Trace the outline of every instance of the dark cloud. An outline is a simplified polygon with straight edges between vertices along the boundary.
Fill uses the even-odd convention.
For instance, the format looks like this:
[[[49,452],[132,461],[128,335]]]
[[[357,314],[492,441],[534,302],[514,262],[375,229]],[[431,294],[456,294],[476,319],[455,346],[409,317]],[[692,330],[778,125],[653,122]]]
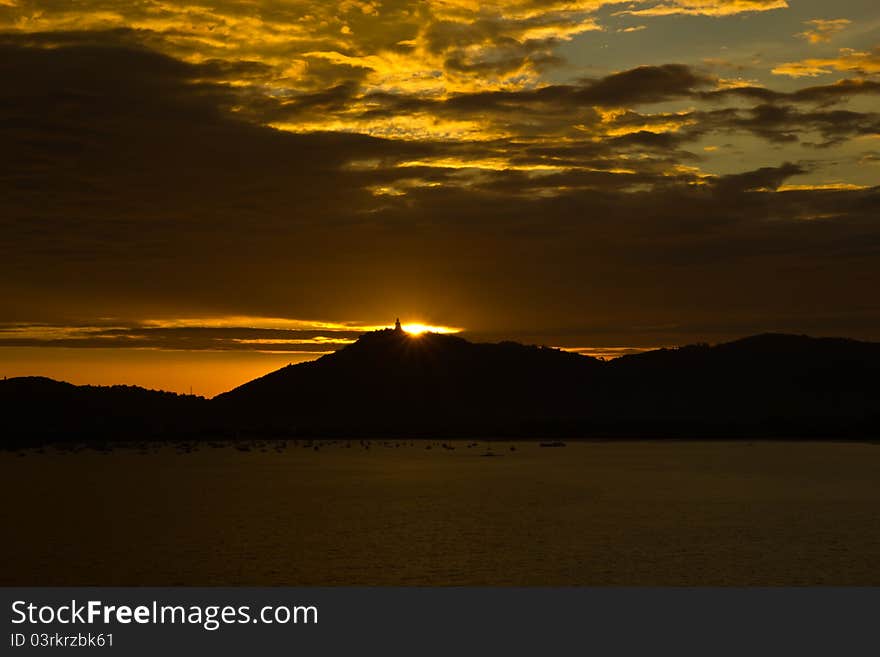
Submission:
[[[700,92],[695,97],[705,100],[716,100],[733,98],[737,97],[765,103],[779,102],[810,103],[817,103],[824,104],[841,102],[857,96],[880,94],[880,83],[873,80],[857,79],[844,79],[831,84],[806,87],[789,93],[774,91],[764,87],[752,86],[740,86]]]
[[[552,113],[556,111],[582,108],[593,114],[593,106],[613,107],[657,103],[679,98],[691,97],[697,89],[715,84],[712,78],[702,75],[683,65],[670,64],[662,66],[643,66],[595,80],[584,81],[581,85],[552,85],[529,90],[505,91],[490,91],[454,94],[442,101],[380,93],[369,94],[368,100],[381,104],[381,109],[372,110],[373,115],[405,111],[463,112],[530,113]]]
[[[244,327],[147,327],[143,326],[111,327],[76,325],[8,324],[0,326],[0,347],[35,347],[96,348],[126,348],[201,351],[255,351],[320,353],[335,351],[342,345],[353,341],[364,331],[346,330],[265,329]]]
[[[677,64],[669,64],[660,66],[644,66],[612,75],[587,84],[576,94],[580,101],[601,105],[622,106],[647,103],[656,103],[691,95],[698,89],[703,87],[714,86],[715,82],[713,78],[698,73],[688,66]]]
[[[105,46],[18,47],[6,41],[0,56],[0,66],[10,83],[0,90],[0,128],[4,145],[0,166],[3,279],[18,308],[34,308],[47,289],[60,298],[76,289],[79,304],[97,288],[112,297],[166,295],[168,288],[189,289],[189,296],[205,295],[214,304],[229,296],[209,282],[215,278],[230,278],[217,263],[238,269],[260,268],[261,252],[268,249],[270,262],[290,260],[296,270],[296,253],[328,251],[333,239],[326,231],[359,218],[373,198],[366,189],[370,174],[344,170],[350,160],[413,157],[425,151],[358,135],[324,133],[296,135],[255,126],[233,112],[239,98],[234,90],[209,78],[215,66],[186,64],[146,50]],[[303,271],[282,283],[295,295],[310,296],[305,279],[310,265],[303,263]],[[266,286],[281,286],[276,279]]]
[[[743,192],[765,190],[777,190],[785,181],[793,176],[806,173],[806,169],[799,165],[791,163],[786,163],[778,167],[765,167],[752,171],[720,177],[715,183],[716,189],[722,196],[735,197]]]
[[[802,111],[792,106],[784,105],[762,104],[732,118],[724,114],[715,116],[721,116],[721,125],[745,129],[767,140],[777,142],[797,142],[802,134],[818,133],[825,141],[819,144],[826,147],[856,136],[876,134],[880,131],[880,114],[857,112],[843,109],[829,110]]]

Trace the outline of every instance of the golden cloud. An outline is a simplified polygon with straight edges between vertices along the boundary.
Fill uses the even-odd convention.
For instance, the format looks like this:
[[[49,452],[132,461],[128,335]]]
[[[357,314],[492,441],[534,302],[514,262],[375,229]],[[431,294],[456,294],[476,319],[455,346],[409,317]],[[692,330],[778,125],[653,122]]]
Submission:
[[[367,89],[398,90],[426,93],[454,93],[482,89],[521,88],[535,83],[542,68],[554,61],[553,45],[585,33],[602,29],[595,14],[601,7],[618,5],[620,0],[466,0],[392,1],[346,0],[334,3],[310,0],[244,2],[237,0],[214,2],[156,0],[133,3],[116,0],[86,0],[75,3],[17,3],[12,0],[0,0],[7,9],[0,14],[0,30],[24,33],[127,30],[130,37],[184,61],[201,62],[214,58],[258,62],[268,66],[263,82],[283,92],[326,86],[327,78],[357,70]],[[658,15],[675,13],[725,16],[747,11],[761,11],[787,6],[783,0],[674,0],[663,3],[638,0],[631,12]]]
[[[852,23],[847,19],[815,19],[804,22],[811,28],[797,35],[813,44],[826,43]]]
[[[789,6],[786,0],[671,0],[673,1],[657,3],[648,8],[628,10],[620,13],[633,15],[648,16],[689,15],[718,17],[729,16],[749,12],[760,12],[788,8]]]
[[[880,73],[880,48],[876,48],[871,51],[860,51],[848,49],[840,49],[838,57],[824,59],[812,58],[794,62],[784,63],[771,70],[774,74],[792,77],[813,77],[834,72],[858,73],[859,74],[868,75]]]
[[[291,121],[282,116],[264,121],[270,126],[294,132],[329,131],[356,132],[380,137],[488,140],[508,137],[510,132],[481,119],[442,119],[414,112],[399,117],[366,117],[365,97],[376,92],[442,100],[460,94],[540,88],[545,69],[558,63],[557,45],[582,35],[603,30],[598,10],[623,4],[618,0],[345,0],[336,3],[319,0],[146,0],[134,3],[117,0],[85,0],[75,3],[16,2],[1,0],[0,31],[34,35],[50,33],[92,34],[144,46],[188,63],[248,63],[247,70],[232,65],[222,81],[231,87],[254,88],[255,95],[277,99],[283,106],[303,95],[349,84],[351,91],[342,112],[323,109]],[[722,16],[787,7],[785,0],[633,0],[627,12],[647,15],[690,14]],[[640,25],[624,29],[628,33],[646,28]]]

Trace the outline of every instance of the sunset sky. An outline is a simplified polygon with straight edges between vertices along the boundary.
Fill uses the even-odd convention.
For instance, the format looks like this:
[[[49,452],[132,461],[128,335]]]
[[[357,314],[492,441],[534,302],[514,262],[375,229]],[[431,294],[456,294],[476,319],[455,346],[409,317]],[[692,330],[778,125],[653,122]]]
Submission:
[[[78,383],[128,383],[212,395],[285,364],[317,357],[395,319],[453,328],[476,340],[515,339],[611,356],[639,349],[779,331],[880,339],[880,7],[876,0],[324,0],[180,2],[173,0],[0,0],[0,376],[45,375]]]

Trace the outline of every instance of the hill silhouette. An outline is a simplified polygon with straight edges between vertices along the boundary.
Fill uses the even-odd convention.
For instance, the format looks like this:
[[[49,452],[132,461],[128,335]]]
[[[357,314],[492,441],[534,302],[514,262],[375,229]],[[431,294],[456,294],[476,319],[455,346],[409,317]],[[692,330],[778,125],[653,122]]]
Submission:
[[[522,431],[538,420],[567,418],[583,401],[575,393],[588,388],[603,366],[602,361],[554,349],[511,343],[486,344],[472,343],[455,336],[429,333],[416,336],[390,329],[366,334],[352,345],[312,362],[288,366],[214,398],[231,425],[255,427],[268,432],[292,429],[305,434],[387,433],[413,435],[488,435],[499,432]]]
[[[843,339],[766,334],[714,346],[702,345],[656,350],[607,362],[550,348],[509,343],[474,344],[456,336],[436,334],[413,335],[390,329],[363,334],[355,343],[315,361],[287,366],[209,400],[124,386],[102,387],[78,386],[37,378],[21,378],[0,382],[0,399],[9,433],[18,443],[50,439],[130,439],[134,437],[289,435],[316,437],[374,435],[504,437],[623,437],[628,438],[699,437],[876,438],[880,422],[880,344]]]
[[[45,442],[72,442],[81,441],[98,442],[144,438],[172,438],[190,435],[206,426],[208,399],[123,385],[108,386],[74,385],[42,377],[18,377],[0,381],[0,406],[5,435],[4,446],[13,447]]]

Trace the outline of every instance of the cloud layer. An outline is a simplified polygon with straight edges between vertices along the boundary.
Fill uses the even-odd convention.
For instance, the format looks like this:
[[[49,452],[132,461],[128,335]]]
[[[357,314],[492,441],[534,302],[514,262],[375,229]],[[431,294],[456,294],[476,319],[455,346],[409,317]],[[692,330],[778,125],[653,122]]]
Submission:
[[[567,346],[669,343],[691,336],[801,327],[880,337],[874,290],[880,282],[880,193],[866,172],[877,166],[880,80],[876,49],[841,49],[825,43],[850,23],[812,21],[810,37],[788,35],[805,56],[770,61],[760,75],[701,61],[644,61],[628,66],[578,66],[570,54],[581,39],[634,39],[620,21],[637,19],[647,35],[661,21],[731,21],[785,11],[787,2],[688,0],[658,2],[518,1],[185,3],[161,2],[21,2],[0,5],[0,136],[0,293],[5,297],[0,342],[8,346],[127,346],[161,348],[325,351],[353,337],[341,328],[330,336],[307,328],[147,327],[144,317],[216,316],[319,317],[376,324],[408,312],[413,318],[506,336],[530,326],[532,338]],[[45,338],[11,329],[54,327]],[[111,315],[122,323],[111,327],[95,320]]]

